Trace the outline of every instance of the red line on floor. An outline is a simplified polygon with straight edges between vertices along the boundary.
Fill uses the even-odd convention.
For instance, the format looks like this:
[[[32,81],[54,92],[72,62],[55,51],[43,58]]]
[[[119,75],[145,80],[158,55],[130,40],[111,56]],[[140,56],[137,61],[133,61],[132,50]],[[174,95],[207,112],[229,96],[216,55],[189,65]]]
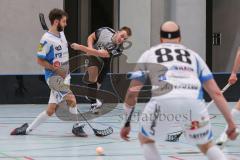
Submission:
[[[34,160],[34,159],[30,157],[25,156],[23,157],[27,160]]]
[[[171,158],[178,160],[184,160],[184,159],[173,156],[168,156]]]

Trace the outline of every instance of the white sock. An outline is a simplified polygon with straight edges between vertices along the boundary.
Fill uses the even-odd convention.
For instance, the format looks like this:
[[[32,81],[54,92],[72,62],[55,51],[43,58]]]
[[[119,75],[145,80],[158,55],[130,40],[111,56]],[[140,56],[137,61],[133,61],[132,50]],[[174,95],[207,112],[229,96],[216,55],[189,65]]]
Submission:
[[[75,115],[76,117],[76,119],[75,119],[78,124],[79,122],[78,113],[78,109],[76,105],[75,107],[69,107],[69,111],[70,113]]]
[[[39,114],[35,120],[30,124],[26,131],[27,135],[28,134],[33,130],[37,128],[40,124],[46,121],[49,117],[46,112],[47,111],[43,111],[43,112]]]
[[[78,114],[78,111],[76,106],[74,107],[69,107],[69,112],[73,114]]]
[[[240,118],[240,111],[238,109],[234,108],[231,110],[231,114],[234,120],[236,120],[239,116]],[[227,131],[228,127],[228,126],[227,124],[224,130],[224,132],[225,132]],[[224,134],[225,134],[225,133],[224,133]]]
[[[158,151],[156,146],[155,143],[149,143],[147,144],[143,144],[142,147],[144,151],[144,156],[146,160],[161,160],[161,158]]]
[[[227,159],[223,153],[217,146],[212,146],[214,147],[209,148],[206,154],[206,156],[207,156],[209,160],[227,160]]]
[[[238,109],[234,108],[231,110],[231,113],[234,119],[238,118],[239,116],[240,118],[240,111]]]

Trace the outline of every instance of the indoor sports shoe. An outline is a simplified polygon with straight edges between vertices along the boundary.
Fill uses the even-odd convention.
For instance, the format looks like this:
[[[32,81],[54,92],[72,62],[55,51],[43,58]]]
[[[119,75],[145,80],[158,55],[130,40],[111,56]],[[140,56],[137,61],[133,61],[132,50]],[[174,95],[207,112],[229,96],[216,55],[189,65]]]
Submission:
[[[73,126],[72,132],[75,136],[80,137],[87,137],[87,135],[84,131],[84,129],[83,131],[84,125],[79,125],[81,124],[77,123]]]
[[[26,135],[26,131],[28,127],[28,124],[26,123],[24,124],[20,127],[13,130],[10,135]]]
[[[96,99],[96,103],[92,103],[91,106],[90,111],[95,114],[98,114],[102,106],[102,102],[100,100]]]
[[[226,133],[224,131],[216,141],[216,145],[220,146],[224,146],[228,141],[228,137]]]

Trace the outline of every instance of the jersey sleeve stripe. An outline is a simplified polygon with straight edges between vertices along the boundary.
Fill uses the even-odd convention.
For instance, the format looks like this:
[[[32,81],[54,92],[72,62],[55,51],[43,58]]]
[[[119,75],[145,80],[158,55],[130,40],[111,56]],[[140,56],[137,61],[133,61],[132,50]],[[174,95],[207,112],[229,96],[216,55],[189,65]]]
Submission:
[[[38,53],[37,56],[38,58],[45,59],[46,57],[46,55],[44,54]]]
[[[128,79],[133,80],[139,81],[140,82],[144,84],[146,80],[146,76],[144,72],[142,71],[137,71],[133,72],[129,72],[128,75]]]
[[[208,74],[210,75],[202,76],[200,78],[201,83],[203,83],[214,78],[212,74]]]

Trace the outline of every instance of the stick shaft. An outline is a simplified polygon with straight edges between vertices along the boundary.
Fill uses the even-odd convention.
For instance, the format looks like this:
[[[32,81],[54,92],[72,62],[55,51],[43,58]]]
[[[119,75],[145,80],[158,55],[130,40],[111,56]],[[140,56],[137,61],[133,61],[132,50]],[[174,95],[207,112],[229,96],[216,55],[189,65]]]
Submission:
[[[231,85],[229,82],[228,84],[224,86],[224,87],[221,91],[223,94]],[[206,107],[208,109],[214,102],[214,100],[211,100]]]

